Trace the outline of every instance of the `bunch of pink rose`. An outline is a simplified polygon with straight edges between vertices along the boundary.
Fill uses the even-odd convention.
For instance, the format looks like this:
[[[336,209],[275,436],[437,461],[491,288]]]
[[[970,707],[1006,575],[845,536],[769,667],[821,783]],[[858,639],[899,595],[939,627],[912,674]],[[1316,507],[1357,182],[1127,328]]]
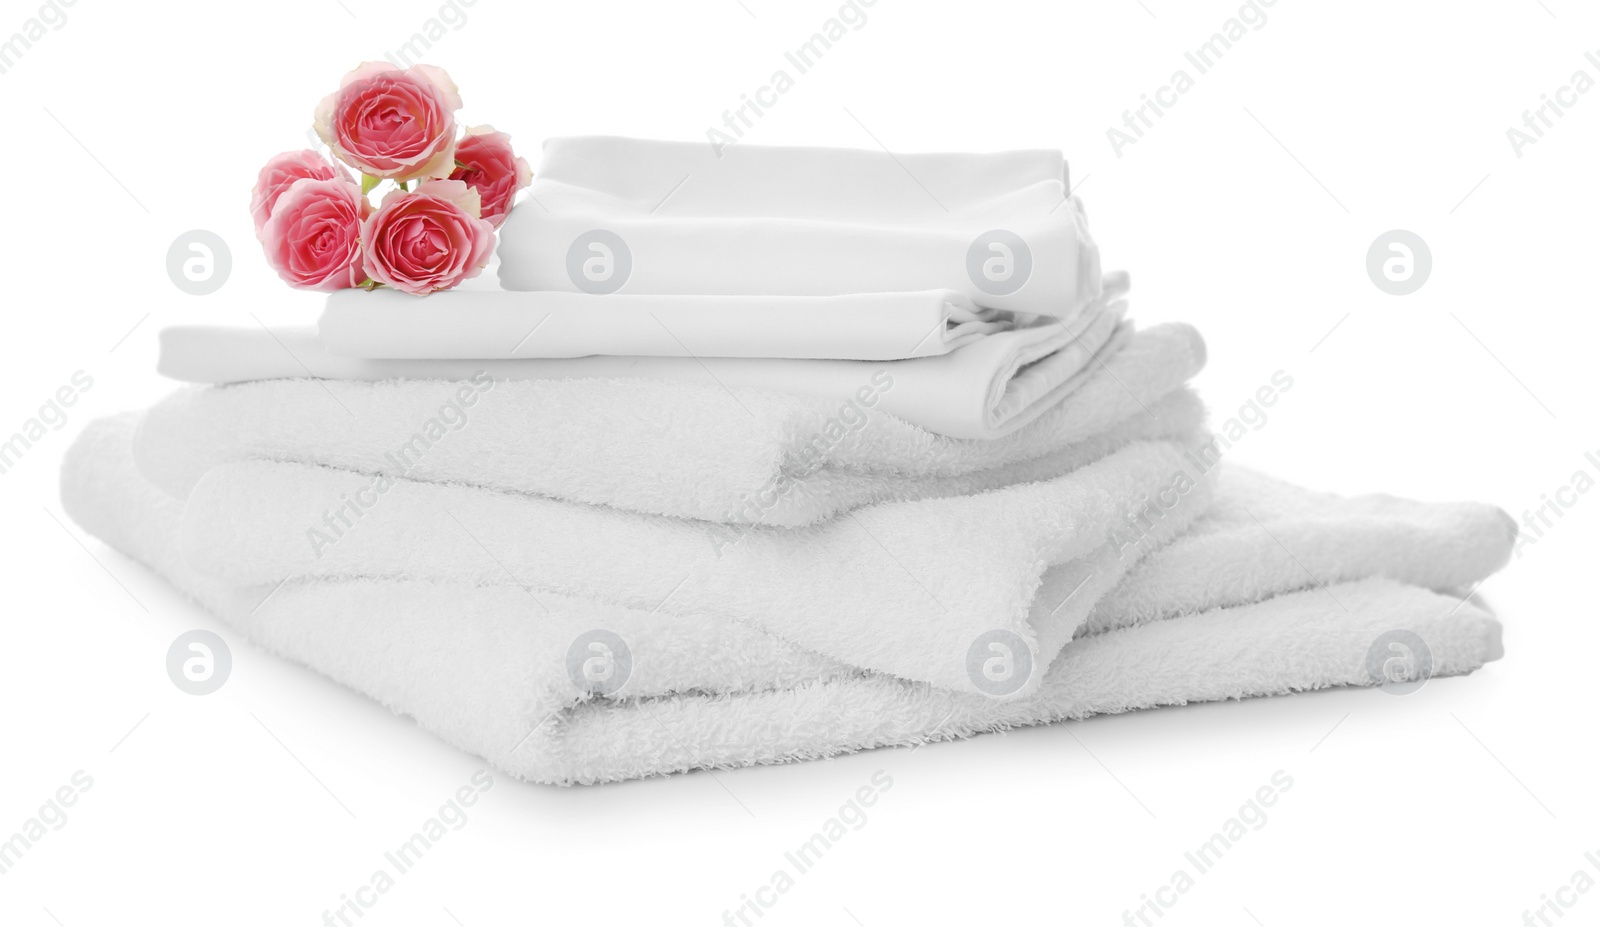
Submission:
[[[422,63],[403,70],[388,63],[368,62],[345,76],[339,90],[325,98],[315,111],[315,130],[341,165],[310,149],[277,155],[261,170],[252,196],[251,213],[269,264],[291,286],[322,291],[382,285],[418,295],[452,287],[476,275],[489,262],[496,230],[510,211],[517,191],[531,183],[529,163],[514,154],[508,136],[488,126],[470,127],[458,139],[455,114],[462,104],[456,87],[445,71]],[[375,209],[366,196],[386,180],[395,183]],[[359,183],[346,166],[361,173]]]

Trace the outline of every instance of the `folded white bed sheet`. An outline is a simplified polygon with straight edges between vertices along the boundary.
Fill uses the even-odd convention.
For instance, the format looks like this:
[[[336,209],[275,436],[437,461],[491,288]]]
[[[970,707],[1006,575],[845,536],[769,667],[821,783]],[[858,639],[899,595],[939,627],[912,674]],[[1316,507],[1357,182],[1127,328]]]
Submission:
[[[1067,167],[1058,151],[1016,151],[987,154],[892,154],[886,151],[739,145],[717,149],[708,144],[605,137],[548,139],[524,207],[514,210],[500,233],[500,281],[507,289],[690,295],[753,294],[812,296],[947,289],[963,293],[979,306],[1069,318],[1099,293],[1099,255],[1076,197],[1068,197]]]
[[[518,491],[651,513],[723,521],[799,526],[864,503],[983,490],[1061,472],[1085,458],[1070,448],[1119,429],[1100,443],[1175,436],[1195,428],[1203,415],[1197,399],[1179,388],[1203,365],[1203,344],[1191,327],[1166,324],[1139,332],[1118,353],[1084,373],[1078,387],[1028,425],[998,440],[964,440],[937,434],[896,417],[884,400],[916,382],[898,369],[892,378],[872,364],[860,367],[865,386],[832,400],[730,386],[643,379],[396,381],[275,380],[180,390],[145,412],[134,451],[153,483],[182,499],[211,467],[233,460],[260,459],[322,464],[363,472]],[[961,351],[986,347],[994,337]]]
[[[396,291],[349,289],[330,294],[318,323],[318,336],[328,354],[359,359],[471,359],[572,358],[592,355],[877,360],[891,360],[942,355],[998,332],[1026,329],[1039,341],[1060,345],[1091,327],[1083,314],[1107,312],[1108,301],[1096,301],[1063,326],[1029,316],[978,307],[951,289],[821,296],[592,295],[583,293],[510,291],[480,278],[422,299]]]
[[[844,403],[866,403],[939,435],[987,440],[1010,434],[1050,411],[1133,338],[1131,325],[1122,321],[1127,304],[1119,300],[1087,313],[1073,325],[1038,320],[1026,326],[995,332],[946,354],[891,361],[874,361],[733,357],[596,355],[576,358],[428,359],[358,359],[331,354],[315,330],[186,326],[163,329],[158,372],[181,381],[218,384],[299,378],[357,381],[400,379],[467,379],[480,374],[506,380],[630,377],[713,386],[729,396],[738,388],[768,390]]]
[[[416,719],[422,726],[515,776],[551,783],[595,783],[705,767],[730,767],[822,757],[877,746],[916,744],[1016,726],[1147,707],[1373,683],[1366,656],[1382,633],[1403,628],[1423,638],[1434,676],[1468,672],[1501,655],[1499,623],[1477,605],[1380,578],[1341,583],[1240,605],[1146,622],[1150,615],[1102,615],[1097,624],[1107,630],[1066,644],[1056,660],[1029,668],[1043,678],[1032,695],[998,699],[863,671],[742,622],[708,615],[632,609],[546,593],[535,607],[520,586],[361,578],[317,579],[243,588],[203,576],[183,561],[179,540],[184,504],[148,483],[131,460],[132,415],[92,422],[66,455],[62,489],[64,508],[82,528],[160,573],[257,644],[314,668]],[[573,666],[574,643],[598,629],[625,643],[621,687],[603,694]],[[1113,594],[1107,601],[1167,602],[1156,614],[1192,608],[1196,598],[1182,589],[1167,597],[1159,570],[1139,595]],[[1235,544],[1219,543],[1205,567],[1248,578],[1253,565]],[[1481,535],[1488,554],[1478,564],[1503,563],[1511,548],[1508,519]],[[1359,525],[1345,525],[1340,546],[1392,545],[1391,535],[1362,537]],[[1050,626],[1056,599],[1039,595],[1031,610],[1035,627]],[[1052,633],[1063,640],[1077,629],[1063,625]],[[1307,571],[1306,585],[1331,578]],[[1264,587],[1244,597],[1252,601],[1273,591]]]

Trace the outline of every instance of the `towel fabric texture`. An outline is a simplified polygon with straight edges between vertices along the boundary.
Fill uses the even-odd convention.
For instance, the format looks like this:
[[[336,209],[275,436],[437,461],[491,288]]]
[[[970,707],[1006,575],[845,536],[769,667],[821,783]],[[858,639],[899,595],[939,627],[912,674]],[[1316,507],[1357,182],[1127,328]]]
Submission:
[[[500,381],[462,361],[463,381],[276,379],[178,391],[145,413],[134,451],[151,482],[182,499],[214,465],[249,458],[322,464],[358,471],[519,491],[656,514],[798,527],[863,503],[977,491],[1060,473],[1084,460],[1084,442],[1173,437],[1200,421],[1199,400],[1178,388],[1204,365],[1204,344],[1188,325],[1162,325],[1131,334],[1122,350],[1080,374],[1078,385],[1049,409],[1000,439],[962,440],[915,426],[908,405],[939,415],[938,398],[958,389],[932,369],[847,362],[832,396],[800,395],[753,387],[719,371],[719,383],[617,377]],[[947,356],[907,362],[936,365],[996,342],[996,336]],[[598,358],[573,361],[511,361],[516,364],[583,364]],[[748,365],[803,362],[736,361]]]
[[[703,612],[748,621],[804,647],[861,667],[971,691],[964,660],[971,641],[992,630],[1006,631],[1040,649],[1028,615],[1047,570],[1059,572],[1068,589],[1087,585],[1055,619],[1077,619],[1137,558],[1112,540],[1126,516],[1185,474],[1184,449],[1170,442],[1137,442],[1063,476],[982,494],[870,506],[806,530],[758,529],[740,534],[717,526],[456,486],[398,481],[380,496],[372,479],[326,468],[264,463],[217,468],[191,494],[180,545],[190,565],[236,584],[271,584],[289,577],[369,576],[483,584],[520,584],[647,610]],[[1211,493],[1211,476],[1195,475],[1146,538],[1144,547],[1172,537],[1203,511]],[[365,490],[373,504],[349,522],[329,510]],[[245,493],[268,505],[233,504],[242,483]],[[649,558],[618,557],[616,551],[647,551]],[[1041,652],[1047,661],[1065,640],[1064,636]]]
[[[1382,575],[1432,589],[1462,589],[1500,567],[1511,531],[1498,509],[1472,504],[1427,505],[1380,496],[1351,499],[1312,493],[1235,466],[1193,474],[1193,486],[1174,486],[1193,460],[1167,442],[1139,442],[1055,479],[978,495],[870,506],[809,530],[758,529],[738,536],[709,525],[453,485],[397,480],[378,500],[370,479],[330,468],[262,462],[219,466],[189,495],[179,545],[190,567],[236,586],[270,586],[287,579],[373,578],[530,587],[624,607],[743,620],[804,647],[854,666],[971,692],[963,660],[970,641],[997,628],[1034,643],[1047,664],[1066,641],[1054,629],[1106,630],[1105,622],[1135,623],[1299,589],[1312,577],[1325,584]],[[1172,503],[1146,538],[1125,514],[1171,488]],[[335,506],[367,490],[374,503],[345,525]],[[1050,606],[1048,627],[1035,627],[1033,605],[1042,595]],[[615,556],[618,550],[650,550],[648,561]],[[1223,482],[1212,502],[1212,476],[1219,471]],[[1115,585],[1122,591],[1097,604],[1100,594]],[[1132,566],[1138,580],[1116,585]],[[1140,550],[1167,545],[1140,562]]]
[[[514,209],[501,232],[499,279],[506,289],[641,294],[820,296],[948,289],[963,293],[977,306],[1070,319],[1100,292],[1099,258],[1077,197],[1068,197],[1067,167],[1059,151],[1017,151],[988,154],[892,154],[886,151],[739,145],[716,149],[708,144],[601,137],[547,140],[528,195],[529,208]]]
[[[138,419],[125,415],[92,423],[69,452],[63,470],[63,505],[84,529],[156,570],[253,641],[360,690],[514,775],[550,783],[594,783],[683,770],[816,758],[869,747],[912,744],[1107,712],[1376,682],[1368,652],[1387,632],[1402,630],[1422,641],[1432,676],[1468,672],[1501,655],[1499,622],[1474,603],[1423,588],[1473,583],[1508,559],[1515,528],[1503,514],[1487,506],[1426,506],[1377,497],[1349,501],[1316,496],[1242,471],[1221,481],[1220,518],[1200,516],[1187,549],[1154,537],[1112,539],[1104,550],[1147,557],[1110,592],[1074,588],[1053,569],[1042,576],[1026,620],[1037,636],[1020,644],[973,647],[981,662],[967,661],[965,688],[908,679],[860,665],[875,652],[868,634],[831,656],[792,641],[782,614],[761,622],[716,615],[709,595],[683,611],[622,605],[538,589],[542,579],[481,583],[485,575],[445,563],[454,580],[422,579],[414,564],[381,577],[307,576],[275,584],[241,584],[205,573],[184,556],[224,511],[219,483],[196,511],[146,481],[130,453]],[[1314,551],[1258,548],[1237,537],[1235,510],[1249,510],[1268,533],[1318,538]],[[974,690],[999,658],[1028,682],[1000,697]],[[213,535],[244,553],[269,550],[213,524]],[[1058,615],[1075,596],[1099,598],[1101,603],[1064,621]],[[270,562],[235,579],[263,579],[298,565]],[[1319,529],[1327,512],[1345,506],[1354,514],[1331,530]],[[415,487],[394,505],[427,504],[427,487]],[[521,512],[503,526],[479,525],[485,535],[526,526]],[[364,534],[375,556],[386,544],[375,530]],[[292,482],[308,475],[285,465],[274,465]]]

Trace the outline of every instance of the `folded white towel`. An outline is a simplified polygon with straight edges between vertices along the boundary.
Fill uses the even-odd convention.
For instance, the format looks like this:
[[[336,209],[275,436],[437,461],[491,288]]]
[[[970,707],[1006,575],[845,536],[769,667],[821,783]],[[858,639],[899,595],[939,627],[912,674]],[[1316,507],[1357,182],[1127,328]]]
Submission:
[[[1055,626],[1076,627],[1100,595],[1113,586],[1144,551],[1183,530],[1209,503],[1213,477],[1192,472],[1186,449],[1167,441],[1138,441],[1064,475],[981,494],[870,506],[807,529],[758,528],[737,534],[721,526],[453,485],[383,480],[330,468],[265,462],[222,466],[205,476],[188,500],[181,545],[189,565],[230,585],[268,585],[297,576],[402,578],[521,586],[642,609],[740,618],[811,650],[866,669],[973,692],[965,661],[973,640],[998,629],[1023,642],[1046,663],[1068,639]],[[1051,629],[1029,623],[1034,600],[1052,593]],[[1136,525],[1134,512],[1149,514],[1149,531]]]
[[[1131,327],[1121,321],[1126,304],[1119,301],[1084,317],[1082,330],[1062,324],[1039,323],[994,333],[947,354],[894,361],[598,355],[575,358],[447,359],[356,359],[331,354],[315,330],[182,326],[162,330],[159,372],[181,381],[220,384],[293,378],[369,381],[396,379],[464,380],[480,375],[506,380],[635,377],[712,386],[731,397],[737,388],[768,390],[876,408],[939,435],[991,439],[1010,434],[1049,412],[1133,338]],[[1194,355],[1201,354],[1198,337],[1191,331]]]
[[[984,632],[1004,628],[1036,648],[1036,658],[1048,663],[1066,639],[1054,631],[1063,625],[1083,633],[1215,606],[1243,604],[1304,586],[1379,576],[1435,590],[1459,589],[1501,567],[1515,531],[1500,509],[1475,503],[1425,504],[1380,495],[1350,499],[1310,492],[1240,468],[1226,468],[1223,497],[1186,534],[1141,561],[1141,552],[1184,531],[1210,498],[1210,487],[1197,474],[1193,488],[1176,485],[1193,460],[1153,442],[1138,442],[1061,477],[979,495],[872,506],[807,530],[759,529],[736,535],[699,523],[452,485],[396,480],[380,493],[372,478],[324,467],[262,462],[224,465],[207,474],[186,502],[180,549],[191,569],[234,586],[274,585],[284,579],[360,577],[523,587],[633,608],[740,619],[842,663],[962,690],[965,649]],[[1049,627],[1032,626],[1030,608],[1042,596],[1051,606]],[[1139,581],[1120,586],[1110,602],[1096,603],[1133,566]]]
[[[1151,442],[1139,442],[1056,478],[972,496],[870,506],[810,529],[730,528],[457,485],[394,479],[379,494],[373,478],[327,467],[261,461],[221,465],[207,474],[187,499],[181,535],[183,558],[195,571],[236,586],[271,585],[285,579],[363,577],[520,586],[626,606],[746,618],[776,633],[821,611],[864,624],[925,623],[939,605],[999,614],[1032,600],[1039,562],[1060,563],[1065,551],[1088,549],[1083,536],[1109,510],[1110,532],[1092,539],[1117,545],[1137,539],[1143,508],[1167,520],[1170,509],[1087,490],[1114,490],[1111,474],[1126,478],[1135,460],[1161,457]],[[1313,492],[1239,466],[1225,466],[1206,512],[1176,538],[1133,566],[1130,580],[1088,612],[1084,633],[1238,603],[1304,587],[1381,576],[1433,590],[1459,589],[1501,568],[1517,528],[1499,508],[1476,503],[1425,503],[1384,495],[1349,497]],[[815,649],[859,666],[867,656],[820,641]],[[648,549],[648,561],[617,554]]]
[[[1069,318],[1099,293],[1099,259],[1077,198],[1068,198],[1066,167],[1058,151],[1019,151],[990,154],[891,154],[885,151],[740,145],[717,151],[705,144],[585,136],[547,140],[526,204],[513,211],[501,232],[500,280],[507,289],[695,295],[724,294],[822,295],[952,289],[981,306]]]
[[[128,453],[134,419],[125,416],[92,423],[66,455],[62,491],[66,512],[86,530],[155,569],[258,644],[299,661],[417,719],[424,727],[516,776],[552,783],[593,783],[691,769],[789,761],[884,745],[910,744],[1105,712],[1374,682],[1368,652],[1383,633],[1403,628],[1421,639],[1432,676],[1466,672],[1500,656],[1499,623],[1475,605],[1383,579],[1346,583],[1132,627],[1139,615],[1100,619],[1111,630],[1067,644],[1031,697],[996,699],[861,671],[734,620],[623,608],[545,594],[538,609],[522,588],[370,579],[294,582],[275,587],[238,588],[200,576],[184,563],[177,544],[184,505],[144,481]],[[608,631],[628,649],[609,665],[625,677],[620,688],[599,695],[582,671],[584,634]],[[1234,545],[1220,542],[1205,567],[1247,577],[1252,566]],[[1511,552],[1508,535],[1496,532],[1486,542],[1501,563]],[[1034,625],[1048,624],[1052,600],[1042,596],[1033,603]],[[1342,545],[1387,544],[1392,540],[1348,535]],[[1113,598],[1162,599],[1160,587]],[[1170,601],[1193,605],[1188,592],[1178,592]]]
[[[1066,324],[979,307],[954,290],[937,290],[823,296],[770,296],[594,295],[577,293],[510,291],[476,281],[420,299],[392,290],[345,289],[329,295],[318,325],[319,338],[329,354],[360,359],[466,359],[571,358],[591,355],[886,360],[942,355],[1000,331],[1026,330],[1018,345],[1046,352],[1061,349],[1088,332],[1104,337],[1114,326],[1089,324],[1110,310],[1108,299],[1097,300]],[[1127,285],[1113,279],[1107,288],[1119,294]]]
[[[1150,558],[1134,565],[1127,579],[1096,606],[1082,633],[1141,623],[1223,604],[1238,604],[1309,582],[1328,584],[1380,576],[1435,590],[1460,590],[1506,566],[1519,528],[1500,508],[1475,502],[1424,503],[1382,494],[1349,497],[1313,492],[1237,466],[1223,467],[1211,508],[1187,531]]]
[[[1193,428],[1199,421],[1198,400],[1177,390],[1203,364],[1203,345],[1192,328],[1167,324],[1139,332],[1116,354],[1083,374],[1079,386],[1029,425],[995,441],[946,438],[902,421],[891,399],[936,398],[943,392],[932,370],[910,366],[946,361],[996,343],[1001,334],[942,357],[902,362],[891,378],[882,365],[846,363],[862,378],[830,400],[725,385],[639,379],[442,382],[437,380],[381,381],[275,380],[179,391],[146,412],[135,448],[141,466],[156,484],[182,499],[208,469],[230,460],[263,459],[323,464],[354,470],[520,491],[659,514],[791,526],[808,524],[843,509],[875,501],[977,491],[1063,472],[1063,462],[1047,459],[1082,443],[1124,422],[1127,437],[1171,437]],[[831,362],[746,361],[750,364],[826,364]],[[582,364],[589,360],[506,363]]]

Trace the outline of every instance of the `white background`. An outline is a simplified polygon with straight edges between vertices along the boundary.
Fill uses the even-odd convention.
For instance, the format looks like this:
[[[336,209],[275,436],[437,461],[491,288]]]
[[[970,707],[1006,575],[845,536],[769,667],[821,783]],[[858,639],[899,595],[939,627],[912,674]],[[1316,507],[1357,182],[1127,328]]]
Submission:
[[[1239,6],[1215,0],[947,3],[877,0],[864,27],[845,36],[756,124],[747,141],[928,150],[1062,147],[1108,265],[1132,270],[1136,318],[1196,323],[1212,351],[1200,384],[1220,420],[1281,369],[1296,383],[1233,456],[1316,488],[1495,502],[1521,517],[1600,455],[1595,412],[1598,91],[1588,93],[1518,158],[1505,132],[1600,52],[1600,13],[1577,0],[1502,0],[1478,4],[1282,1],[1119,159],[1105,132],[1161,85]],[[5,600],[0,837],[19,825],[81,768],[95,785],[0,881],[0,921],[8,925],[318,924],[482,764],[336,684],[255,650],[136,566],[58,519],[58,457],[88,419],[151,402],[173,386],[153,374],[156,331],[173,322],[309,322],[320,302],[272,278],[255,246],[246,207],[256,168],[273,152],[303,146],[312,107],[356,62],[394,50],[439,10],[436,0],[139,3],[81,0],[0,79],[4,324],[0,431],[10,434],[79,369],[95,379],[80,403],[0,481]],[[813,763],[565,790],[496,779],[462,830],[450,833],[359,923],[485,927],[514,923],[720,923],[878,769],[894,779],[865,826],[844,838],[759,923],[881,926],[912,923],[1119,923],[1279,769],[1295,781],[1270,814],[1165,914],[1161,924],[1518,923],[1600,851],[1594,760],[1595,559],[1600,492],[1593,492],[1481,590],[1505,621],[1507,657],[1471,677],[1436,680],[1406,698],[1360,689],[1156,711]],[[536,4],[483,0],[426,54],[461,84],[467,123],[494,122],[534,157],[540,138],[588,132],[699,140],[838,9],[837,2],[736,0]],[[163,656],[175,635],[215,627],[234,646],[234,675],[216,695],[188,697],[167,680]],[[193,228],[213,230],[233,246],[232,279],[212,296],[185,296],[165,276],[167,245]],[[1418,232],[1432,248],[1432,278],[1410,297],[1381,294],[1363,267],[1369,243],[1393,227]],[[2,0],[0,39],[36,13],[35,0]],[[1600,919],[1600,887],[1577,898],[1566,924]]]

